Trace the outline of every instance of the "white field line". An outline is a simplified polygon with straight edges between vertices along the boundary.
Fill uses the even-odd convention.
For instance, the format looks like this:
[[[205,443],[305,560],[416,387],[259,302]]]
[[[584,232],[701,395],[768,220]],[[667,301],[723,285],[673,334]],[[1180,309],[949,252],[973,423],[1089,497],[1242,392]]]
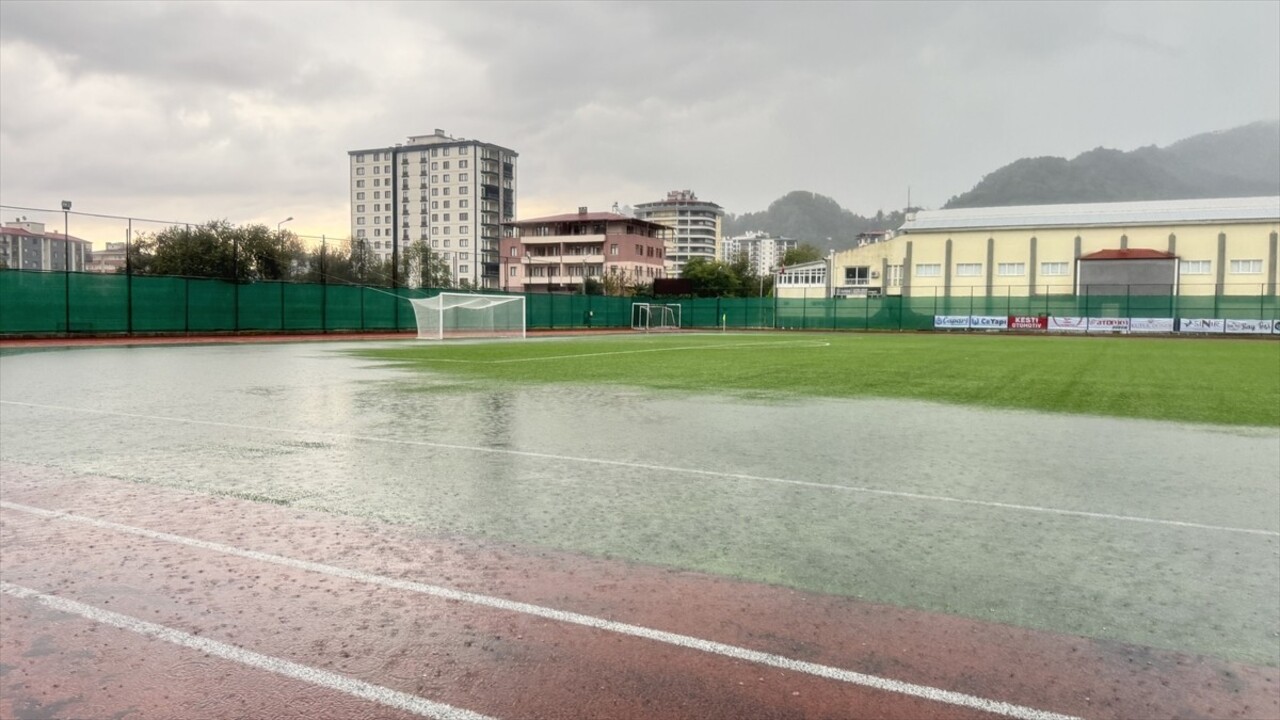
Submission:
[[[263,670],[421,716],[443,720],[493,720],[487,716],[313,667],[258,653],[239,647],[67,599],[51,595],[0,580],[0,592],[18,598],[34,600],[52,609],[205,653],[212,656]]]
[[[308,430],[290,429],[82,408],[0,400],[0,404],[45,409],[225,428],[368,442],[512,456],[677,474],[692,475],[722,479],[758,482],[933,502],[940,502],[1110,521],[1127,522],[1275,537],[1280,537],[1280,531],[1224,526],[1184,521],[1020,504],[854,486],[700,469],[506,449]]]
[[[392,589],[410,592],[577,625],[768,666],[946,704],[976,709],[1007,717],[1029,720],[1078,720],[1073,717],[922,685],[918,685],[799,660],[709,640],[547,607],[407,580],[393,578],[335,566],[250,550],[59,511],[0,501],[0,507],[49,519],[62,520],[165,542],[178,544]]]
[[[710,350],[733,349],[768,346],[775,347],[781,346],[806,347],[829,347],[831,342],[811,340],[792,340],[790,341],[774,341],[750,343],[739,343],[712,345],[697,345],[617,351],[569,354],[496,360],[472,360],[437,358],[415,358],[413,362],[432,362],[491,365],[592,357],[648,353],[701,350]]]

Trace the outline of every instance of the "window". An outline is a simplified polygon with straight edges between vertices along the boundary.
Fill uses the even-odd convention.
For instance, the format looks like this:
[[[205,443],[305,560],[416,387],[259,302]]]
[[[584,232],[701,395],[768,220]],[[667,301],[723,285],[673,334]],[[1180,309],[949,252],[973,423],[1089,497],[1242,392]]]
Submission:
[[[384,172],[387,174],[391,174],[391,167],[390,165],[386,165],[385,167],[384,165]],[[389,153],[388,156],[389,158]]]
[[[451,182],[450,176],[451,175],[447,173],[443,175],[443,182],[447,183]]]
[[[469,189],[467,186],[463,186],[459,188],[459,194],[460,194],[464,195],[469,194]]]
[[[941,265],[937,263],[922,263],[915,266],[915,275],[918,277],[939,277],[941,274]]]
[[[365,205],[361,204],[362,205],[357,205],[356,210],[356,212],[360,212],[361,213],[365,212]]]
[[[519,247],[514,245],[509,248],[509,253],[511,257],[519,257]]]
[[[388,224],[389,224],[393,221],[392,220],[391,216],[386,216],[384,222]]]
[[[1182,260],[1180,266],[1180,273],[1186,275],[1207,275],[1211,273],[1211,261],[1207,260],[1191,260],[1193,261]]]
[[[998,275],[1003,276],[1021,276],[1025,275],[1025,263],[1018,262],[1016,263],[998,263]]]
[[[845,267],[845,285],[867,285],[869,282],[869,268],[865,266],[857,267]]]
[[[359,200],[364,200],[365,198],[365,193],[363,192],[358,192],[356,195],[356,199]]]
[[[361,217],[357,218],[357,225],[361,225],[365,224],[365,219],[364,217]]]
[[[459,182],[468,182],[469,178],[468,173],[460,173],[458,178]]]
[[[469,220],[469,213],[459,213],[459,215],[458,219],[461,221],[465,221]]]
[[[381,184],[381,180],[376,178],[374,180],[374,186],[378,188]]]
[[[373,174],[380,174],[381,170],[381,166],[374,166],[373,170]],[[358,168],[358,171],[364,169],[362,168]]]
[[[982,263],[958,263],[956,266],[956,275],[959,277],[977,277],[982,275]]]
[[[373,208],[375,212],[380,212],[381,210],[381,205],[379,204],[374,204],[374,208]]]
[[[459,228],[459,234],[465,235],[469,233],[469,225],[460,225]]]
[[[458,207],[461,208],[469,208],[469,200],[465,199],[460,199]],[[466,194],[465,187],[462,191],[463,194]]]
[[[432,196],[438,196],[439,192],[439,188],[437,188],[433,187],[432,189],[431,187],[431,192]]]
[[[359,166],[356,170],[357,177],[358,176],[362,176],[366,173],[364,173],[364,168]]]
[[[450,149],[449,147],[445,147],[442,154],[447,157],[450,153]]]
[[[469,260],[469,253],[463,252],[459,254],[459,259],[462,260]]]
[[[439,148],[433,148],[432,147],[431,152],[432,157],[434,157],[438,156]],[[433,162],[433,170],[434,168],[435,162],[434,164]]]
[[[437,175],[432,175],[431,178],[431,183],[435,183],[439,182],[439,176]]]
[[[637,256],[643,256],[644,252],[644,246],[640,244],[635,244],[635,251]]]
[[[433,214],[432,213],[431,218],[433,222],[438,222],[439,220],[439,215],[437,214]]]
[[[888,276],[886,285],[890,287],[898,287],[902,286],[904,267],[903,265],[888,265]]]
[[[363,154],[358,154],[357,157],[357,162],[361,163],[365,162],[365,155]]]
[[[1234,274],[1260,274],[1262,271],[1262,259],[1250,259],[1248,260],[1232,260],[1230,263],[1230,272]]]
[[[458,161],[458,168],[460,169],[464,169],[468,167],[468,161],[464,159]]]
[[[450,193],[450,189],[449,187],[445,187],[444,189],[443,187],[443,195],[448,196]]]
[[[361,180],[357,180],[356,185],[357,188],[361,188],[365,187],[365,182],[362,178]]]
[[[450,228],[449,226],[445,226],[442,233],[447,235],[451,234]]]
[[[459,242],[459,247],[469,247],[469,240],[467,239],[461,239]]]
[[[450,169],[450,162],[448,161],[444,161],[443,164],[443,169],[447,170]]]
[[[517,272],[519,266],[513,265],[509,267],[509,277],[515,277],[519,274]]]
[[[436,239],[432,239],[431,242],[431,247],[433,248],[437,248],[440,242]]]
[[[432,162],[431,165],[431,169],[434,171],[439,169],[439,163],[437,162]]]
[[[444,202],[443,200],[443,208],[445,209],[449,209],[450,207],[450,202],[449,200],[445,200]]]
[[[610,255],[615,256],[619,255],[619,246],[616,242],[610,245]]]
[[[376,237],[380,237],[381,235],[381,231],[379,228],[375,228],[374,231],[374,236]]]
[[[432,201],[431,204],[431,208],[434,209],[438,209],[439,203],[438,201]]]
[[[450,246],[450,240],[446,238],[443,242],[443,247],[445,248],[449,248]]]
[[[379,199],[381,196],[381,192],[379,191],[375,191],[374,194],[374,199]]]
[[[432,227],[430,232],[434,235],[439,234],[440,227]]]
[[[1041,276],[1067,276],[1069,264],[1065,262],[1045,262],[1041,264]]]
[[[450,221],[450,213],[444,213],[443,216],[443,221],[448,222]]]

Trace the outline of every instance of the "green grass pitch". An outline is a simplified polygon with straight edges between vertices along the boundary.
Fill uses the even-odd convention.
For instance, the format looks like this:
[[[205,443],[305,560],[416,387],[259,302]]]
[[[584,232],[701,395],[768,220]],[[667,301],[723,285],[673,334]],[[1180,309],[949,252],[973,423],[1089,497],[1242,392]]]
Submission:
[[[547,383],[608,383],[682,392],[850,398],[859,397],[904,398],[989,407],[1231,425],[1280,427],[1280,343],[1270,340],[912,334],[817,334],[813,333],[703,334],[686,333],[667,335],[615,335],[500,342],[414,343],[403,347],[359,351],[363,355],[469,379],[520,384]]]

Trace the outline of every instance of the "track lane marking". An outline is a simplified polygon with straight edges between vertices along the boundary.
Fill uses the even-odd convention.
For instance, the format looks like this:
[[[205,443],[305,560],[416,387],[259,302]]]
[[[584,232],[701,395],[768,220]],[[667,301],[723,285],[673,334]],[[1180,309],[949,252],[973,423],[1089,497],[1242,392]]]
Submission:
[[[74,412],[234,429],[349,440],[513,456],[669,473],[777,484],[906,499],[948,503],[1112,521],[1127,522],[1274,537],[1280,537],[1280,531],[1215,525],[1195,522],[1030,505],[855,486],[700,469],[506,449],[339,433],[326,431],[293,429],[142,414],[5,400],[0,400],[0,404],[51,410]]]
[[[396,709],[437,720],[495,720],[488,716],[328,671],[256,652],[234,645],[194,635],[172,628],[57,596],[46,594],[30,588],[0,580],[0,592],[18,598],[32,600],[55,610],[184,647],[239,664],[256,668]]]
[[[1076,717],[907,682],[856,672],[704,639],[508,599],[407,580],[393,578],[327,564],[297,559],[113,522],[91,517],[0,500],[1,508],[49,519],[67,521],[98,528],[191,547],[392,589],[406,591],[605,631],[888,692],[981,711],[1021,720],[1081,720]]]

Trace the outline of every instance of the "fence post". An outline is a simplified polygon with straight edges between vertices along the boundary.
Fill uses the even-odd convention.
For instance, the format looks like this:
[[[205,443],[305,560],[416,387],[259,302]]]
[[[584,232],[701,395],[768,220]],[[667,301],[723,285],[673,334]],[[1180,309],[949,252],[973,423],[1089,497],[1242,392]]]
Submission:
[[[285,323],[285,284],[282,280],[280,283],[280,300],[281,304],[280,317],[281,332],[284,332],[286,324]]]
[[[190,334],[190,291],[189,293],[190,278],[184,278],[184,330],[184,334]]]

